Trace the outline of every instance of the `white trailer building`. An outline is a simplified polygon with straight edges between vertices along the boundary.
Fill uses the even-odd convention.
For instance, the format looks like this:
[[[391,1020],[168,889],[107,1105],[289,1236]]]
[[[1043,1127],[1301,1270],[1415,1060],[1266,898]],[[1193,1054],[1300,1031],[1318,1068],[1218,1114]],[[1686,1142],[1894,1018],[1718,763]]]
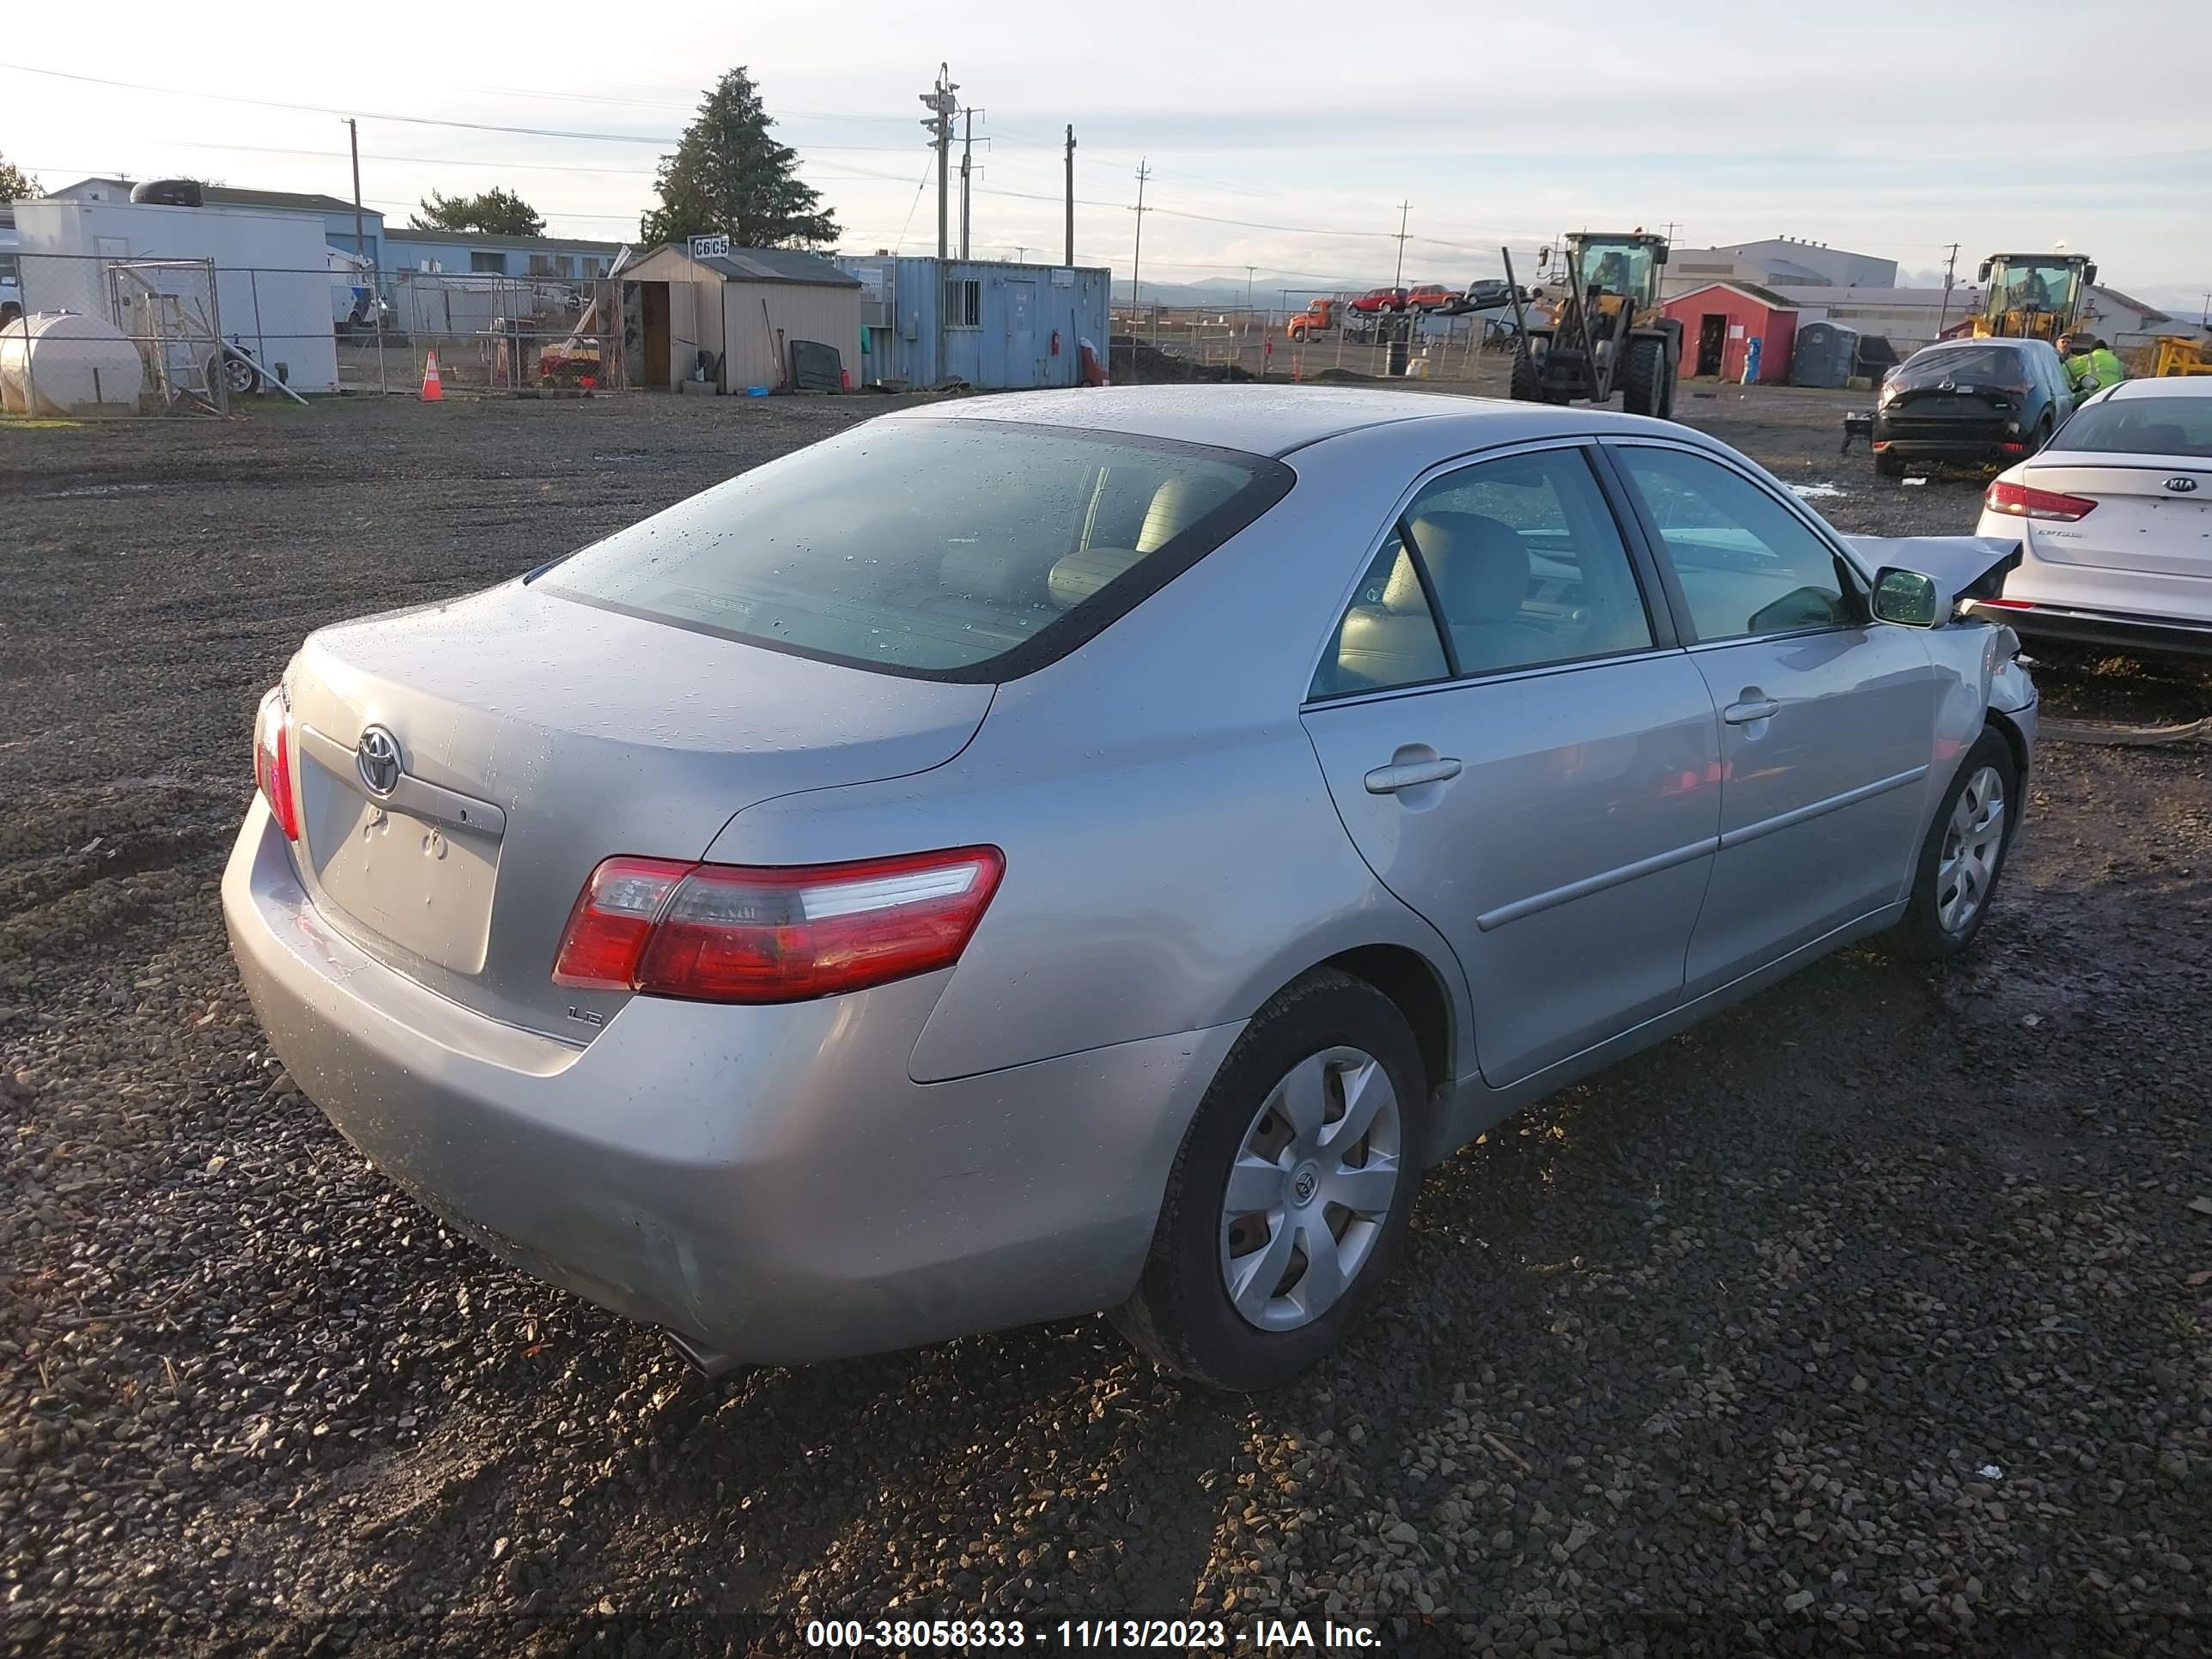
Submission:
[[[332,282],[322,216],[317,213],[213,204],[198,208],[121,202],[40,198],[15,204],[21,301],[27,312],[70,311],[106,319],[128,335],[143,336],[144,325],[135,316],[118,314],[118,287],[109,274],[117,267],[152,260],[209,260],[215,269],[214,315],[206,321],[252,355],[265,373],[301,392],[330,392],[338,386],[332,310]],[[176,299],[184,308],[209,308],[204,284],[179,283]]]

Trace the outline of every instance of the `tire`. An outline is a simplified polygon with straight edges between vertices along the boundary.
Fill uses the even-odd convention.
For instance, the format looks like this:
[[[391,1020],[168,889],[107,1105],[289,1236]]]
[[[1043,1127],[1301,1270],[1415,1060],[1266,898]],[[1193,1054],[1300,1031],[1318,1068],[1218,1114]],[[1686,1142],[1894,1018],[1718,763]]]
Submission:
[[[1413,1033],[1394,1002],[1368,983],[1327,969],[1304,977],[1268,1001],[1238,1038],[1202,1101],[1170,1172],[1152,1246],[1135,1293],[1109,1316],[1125,1337],[1162,1367],[1225,1391],[1250,1392],[1285,1382],[1323,1358],[1373,1297],[1403,1240],[1430,1143],[1431,1119],[1426,1073]],[[1314,1273],[1310,1240],[1326,1237],[1329,1259],[1345,1271],[1334,1297]],[[1231,1218],[1227,1212],[1232,1170],[1242,1168],[1247,1196],[1273,1198],[1271,1205]],[[1370,1112],[1359,1141],[1348,1150],[1330,1143],[1328,1132],[1362,1105]],[[1314,1134],[1301,1135],[1285,1098],[1316,1107]],[[1356,1212],[1332,1199],[1332,1193],[1376,1206]],[[1232,1274],[1243,1285],[1244,1312],[1231,1297]],[[1369,1170],[1394,1172],[1388,1186]]]
[[[1883,941],[1892,954],[1907,960],[1929,962],[1949,959],[1969,947],[1983,926],[1999,884],[2018,820],[2020,787],[2018,766],[2008,742],[1999,732],[1985,728],[1959,768],[1944,793],[1921,849],[1905,912]],[[1960,895],[1962,886],[1971,896],[1971,907],[1961,912],[1946,898]]]
[[[2047,410],[2036,428],[2027,453],[2031,455],[2039,453],[2049,446],[2055,433],[2055,423],[2051,415]]]
[[[233,395],[249,395],[261,390],[264,377],[258,368],[227,352],[216,352],[208,360],[206,373],[211,386],[220,376],[228,392]]]
[[[1892,479],[1901,479],[1905,474],[1905,465],[1903,458],[1892,453],[1877,451],[1873,454],[1875,470],[1878,477]]]
[[[1622,370],[1623,406],[1626,413],[1653,417],[1660,417],[1664,399],[1667,364],[1666,347],[1663,339],[1643,338],[1632,341]]]
[[[1524,343],[1516,343],[1510,373],[1510,396],[1515,401],[1541,402],[1546,400],[1537,368]]]
[[[1673,420],[1679,380],[1679,362],[1670,353],[1665,368],[1663,384],[1657,415],[1659,418]]]

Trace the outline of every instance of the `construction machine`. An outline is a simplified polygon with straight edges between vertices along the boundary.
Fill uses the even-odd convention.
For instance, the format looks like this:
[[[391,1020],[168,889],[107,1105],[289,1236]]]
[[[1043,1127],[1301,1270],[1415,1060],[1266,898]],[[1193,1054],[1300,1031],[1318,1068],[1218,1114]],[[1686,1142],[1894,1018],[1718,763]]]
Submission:
[[[2057,252],[2047,253],[1998,253],[1982,260],[1978,279],[1984,289],[1982,307],[1971,321],[1972,337],[2029,337],[2054,342],[2078,324],[2087,289],[2096,280],[2097,265],[2085,256]]]
[[[1568,279],[1561,283],[1555,314],[1548,323],[1527,314],[1508,251],[1505,254],[1507,285],[1519,334],[1510,377],[1510,394],[1516,400],[1565,404],[1581,398],[1605,404],[1619,388],[1627,412],[1665,418],[1671,415],[1681,351],[1681,325],[1659,313],[1661,279],[1669,251],[1667,239],[1638,229],[1629,233],[1580,233],[1566,237],[1562,252]]]

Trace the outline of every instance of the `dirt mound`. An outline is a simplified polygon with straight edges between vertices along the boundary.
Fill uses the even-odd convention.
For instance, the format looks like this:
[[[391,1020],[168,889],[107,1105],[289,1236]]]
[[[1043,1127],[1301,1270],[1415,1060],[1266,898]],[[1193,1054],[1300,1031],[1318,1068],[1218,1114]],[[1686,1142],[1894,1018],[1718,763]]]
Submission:
[[[1207,364],[1124,336],[1116,336],[1111,340],[1109,375],[1115,384],[1210,383],[1250,382],[1258,379],[1251,371],[1233,364]]]

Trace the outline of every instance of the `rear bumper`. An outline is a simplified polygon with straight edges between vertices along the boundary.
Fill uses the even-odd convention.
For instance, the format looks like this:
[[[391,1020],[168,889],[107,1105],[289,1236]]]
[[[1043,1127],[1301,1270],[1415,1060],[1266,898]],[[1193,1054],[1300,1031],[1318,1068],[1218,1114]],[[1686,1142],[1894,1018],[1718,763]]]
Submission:
[[[1935,434],[1902,434],[1887,432],[1877,423],[1871,436],[1875,450],[1902,458],[1967,461],[2018,460],[2027,447],[2020,435],[1977,425],[1955,432],[1947,431]],[[2002,447],[2008,442],[2017,447],[2008,453]]]
[[[945,978],[935,975],[824,1001],[751,1009],[634,998],[584,1049],[501,1024],[452,1003],[368,957],[325,923],[300,884],[286,843],[257,800],[226,868],[222,895],[234,957],[273,1048],[300,1085],[377,1169],[512,1264],[608,1308],[742,1361],[793,1363],[903,1347],[974,1331],[1092,1311],[1125,1297],[1139,1275],[1171,1162],[1190,1117],[1241,1024],[1133,1042],[942,1083],[914,1084],[906,1064]]]
[[[2010,625],[2021,638],[2177,656],[2212,657],[2212,624],[2037,603],[2031,609],[1974,605],[1979,614]]]

